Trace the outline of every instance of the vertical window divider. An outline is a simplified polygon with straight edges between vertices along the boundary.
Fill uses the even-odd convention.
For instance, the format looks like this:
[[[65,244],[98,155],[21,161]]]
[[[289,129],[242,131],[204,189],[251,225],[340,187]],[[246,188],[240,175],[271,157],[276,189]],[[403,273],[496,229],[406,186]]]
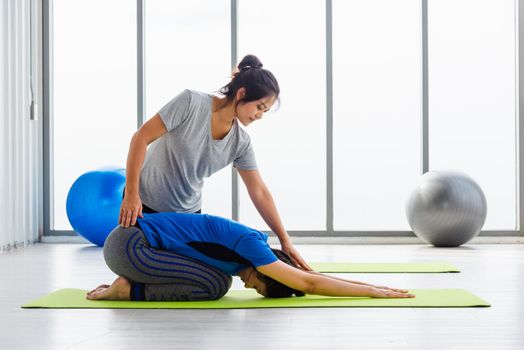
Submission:
[[[429,100],[428,79],[428,0],[421,0],[421,48],[422,70],[421,93],[421,99],[422,97],[421,105],[422,109],[421,114],[421,130],[422,152],[421,156],[422,166],[421,170],[423,174],[429,171],[429,108],[428,104]]]
[[[235,68],[237,63],[238,57],[238,0],[231,0],[231,13],[230,17],[231,23],[231,72]],[[231,214],[233,220],[238,221],[239,219],[239,205],[240,207],[239,199],[238,174],[234,166],[231,166],[232,192],[232,207]]]
[[[51,14],[51,0],[43,0],[42,5],[42,61],[42,80],[42,90],[43,130],[42,146],[43,148],[43,214],[44,236],[51,234],[51,217],[53,214],[51,206],[51,195],[52,191],[51,174],[52,165],[51,162],[52,142],[50,122],[51,112],[52,108],[51,104],[52,98],[52,83],[51,79],[52,71],[51,27],[52,23]]]
[[[516,183],[516,230],[519,236],[524,235],[522,228],[522,219],[524,216],[524,194],[523,190],[524,185],[523,181],[524,167],[524,144],[521,139],[524,134],[523,130],[522,113],[524,109],[524,89],[521,88],[524,86],[524,72],[521,70],[524,65],[524,27],[522,23],[524,16],[523,0],[515,0],[515,6],[516,44],[516,87],[516,110],[515,121],[516,125],[515,129],[517,145],[516,146]]]
[[[145,112],[145,5],[144,0],[137,0],[137,129],[141,127],[144,122]]]
[[[333,225],[334,216],[333,199],[333,58],[332,35],[332,0],[326,0],[326,207],[326,233],[328,236],[332,236],[334,232]]]

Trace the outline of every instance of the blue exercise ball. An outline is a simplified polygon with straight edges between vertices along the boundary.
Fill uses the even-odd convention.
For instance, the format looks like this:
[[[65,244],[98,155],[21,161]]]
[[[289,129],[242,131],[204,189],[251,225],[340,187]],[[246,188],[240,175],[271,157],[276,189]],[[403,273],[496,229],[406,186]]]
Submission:
[[[67,197],[66,206],[67,215],[70,223],[74,230],[89,241],[99,246],[103,246],[105,240],[109,234],[118,224],[118,220],[121,202],[125,185],[125,169],[106,169],[108,170],[91,171],[82,175],[75,181],[70,189]]]
[[[485,196],[480,186],[468,175],[454,171],[429,171],[422,176],[419,183],[412,193],[407,202],[406,211],[408,221],[414,233],[421,239],[438,247],[457,247],[467,242],[479,234],[487,216],[487,204]]]

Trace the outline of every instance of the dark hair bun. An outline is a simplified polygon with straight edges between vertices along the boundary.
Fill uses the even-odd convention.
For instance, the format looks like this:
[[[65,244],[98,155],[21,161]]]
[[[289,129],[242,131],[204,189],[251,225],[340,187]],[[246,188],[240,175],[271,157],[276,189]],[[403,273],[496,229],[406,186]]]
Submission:
[[[232,72],[231,76],[232,80],[218,91],[227,98],[227,103],[235,102],[235,109],[240,102],[245,103],[255,101],[267,97],[274,97],[278,99],[280,90],[277,80],[271,72],[263,68],[262,62],[254,55],[246,55]],[[240,88],[244,88],[245,92],[242,98],[236,99],[237,93]]]
[[[254,55],[246,55],[237,66],[240,71],[241,71],[249,69],[258,69],[263,67],[263,65],[261,61]]]

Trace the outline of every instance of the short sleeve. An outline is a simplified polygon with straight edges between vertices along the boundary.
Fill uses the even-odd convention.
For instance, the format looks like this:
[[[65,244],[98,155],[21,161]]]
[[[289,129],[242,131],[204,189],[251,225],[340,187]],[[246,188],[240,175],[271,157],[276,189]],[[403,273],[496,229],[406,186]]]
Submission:
[[[263,238],[259,232],[255,231],[244,235],[237,244],[235,248],[236,252],[251,263],[255,267],[261,266],[265,265],[270,264],[278,260],[276,256],[272,251],[268,243]]]
[[[186,89],[174,98],[163,107],[162,107],[158,113],[160,116],[167,130],[170,131],[174,129],[179,125],[183,123],[186,118],[188,117],[189,105],[191,101],[191,92]]]
[[[237,158],[235,158],[233,163],[234,167],[240,170],[257,170],[257,166],[255,154],[252,146],[250,141],[248,141],[247,145]]]

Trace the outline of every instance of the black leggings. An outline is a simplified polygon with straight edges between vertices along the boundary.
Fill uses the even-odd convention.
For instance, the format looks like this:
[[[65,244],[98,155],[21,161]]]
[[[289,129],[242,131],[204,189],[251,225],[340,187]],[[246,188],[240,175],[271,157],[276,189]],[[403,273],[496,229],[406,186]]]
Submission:
[[[176,254],[170,251],[156,249],[151,247],[144,234],[138,227],[123,228],[119,226],[110,233],[105,242],[103,250],[104,258],[108,266],[114,273],[131,280],[131,300],[161,301],[196,300],[213,300],[218,299],[225,295],[231,286],[232,282],[232,277],[224,272],[193,259]]]
[[[157,213],[159,212],[149,207],[143,203],[142,204],[143,209],[142,211],[143,213],[147,213],[151,214],[153,213]],[[196,214],[201,214],[201,209],[197,210],[199,211],[193,212]]]

